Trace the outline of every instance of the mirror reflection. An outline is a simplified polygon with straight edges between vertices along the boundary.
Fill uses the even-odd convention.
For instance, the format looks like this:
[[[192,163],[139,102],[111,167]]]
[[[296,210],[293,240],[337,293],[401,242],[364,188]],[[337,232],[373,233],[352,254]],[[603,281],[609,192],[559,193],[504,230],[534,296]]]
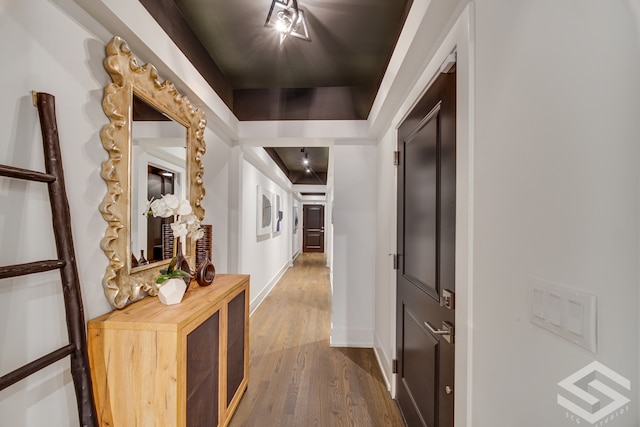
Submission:
[[[149,200],[159,199],[166,194],[173,194],[182,199],[188,199],[186,128],[157,110],[134,95],[132,134],[131,238],[131,261],[132,271],[169,258],[173,257],[173,236],[170,225],[174,218],[163,218],[144,215]]]

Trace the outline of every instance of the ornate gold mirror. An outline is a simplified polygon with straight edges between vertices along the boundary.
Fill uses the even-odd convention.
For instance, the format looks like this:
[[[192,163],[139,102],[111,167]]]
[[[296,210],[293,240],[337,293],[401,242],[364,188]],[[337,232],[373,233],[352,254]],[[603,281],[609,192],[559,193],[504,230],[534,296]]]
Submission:
[[[204,168],[200,160],[205,151],[204,132],[206,121],[204,112],[192,106],[186,96],[181,95],[170,81],[161,81],[154,66],[150,64],[139,66],[135,57],[124,40],[116,36],[107,44],[104,65],[113,82],[104,89],[103,108],[110,122],[101,131],[102,144],[110,156],[102,165],[102,176],[107,184],[108,191],[99,209],[108,225],[101,246],[109,261],[103,281],[104,290],[108,300],[114,307],[121,308],[140,297],[142,291],[156,296],[158,288],[155,282],[160,270],[168,264],[171,257],[166,255],[166,250],[159,250],[159,240],[166,240],[166,232],[159,218],[148,218],[142,214],[148,209],[145,201],[163,194],[174,194],[180,198],[189,200],[193,211],[199,220],[203,220],[204,212],[201,203],[205,193],[202,180]],[[191,269],[195,269],[195,243],[187,239],[184,252]],[[150,262],[141,262],[141,258]]]

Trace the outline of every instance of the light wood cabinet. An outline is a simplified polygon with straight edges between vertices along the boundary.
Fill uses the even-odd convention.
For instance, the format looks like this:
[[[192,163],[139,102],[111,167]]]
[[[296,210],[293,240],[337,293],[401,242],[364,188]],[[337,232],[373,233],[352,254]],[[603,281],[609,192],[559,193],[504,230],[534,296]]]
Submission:
[[[88,322],[88,346],[94,393],[100,425],[114,427],[161,427],[226,426],[247,387],[248,369],[249,275],[218,275],[211,286],[201,288],[194,282],[189,288],[180,304],[169,306],[161,304],[157,298],[149,297],[121,309],[106,314]]]

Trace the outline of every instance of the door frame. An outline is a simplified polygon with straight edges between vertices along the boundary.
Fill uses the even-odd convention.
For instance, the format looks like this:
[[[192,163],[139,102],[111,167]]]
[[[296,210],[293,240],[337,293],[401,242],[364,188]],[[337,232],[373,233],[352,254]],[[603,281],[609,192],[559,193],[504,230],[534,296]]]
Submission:
[[[456,236],[455,240],[456,308],[455,318],[456,330],[455,336],[456,342],[454,416],[456,426],[467,426],[472,418],[472,388],[473,363],[472,332],[467,325],[472,324],[473,314],[472,296],[473,286],[473,178],[474,132],[474,79],[473,60],[474,56],[473,27],[474,5],[470,2],[461,13],[449,31],[403,104],[393,121],[395,147],[398,148],[397,131],[407,115],[426,92],[440,72],[440,67],[450,53],[457,52],[456,81],[456,136]],[[397,358],[398,353],[396,345],[396,307],[396,292],[390,302],[391,340],[393,351],[393,359]],[[391,380],[391,394],[395,399],[398,389],[398,374],[393,374]],[[391,236],[397,253],[397,233]],[[392,283],[395,291],[397,286],[394,269]],[[397,202],[397,171],[396,173],[395,200],[394,207]],[[397,214],[393,213],[394,221],[397,225]]]

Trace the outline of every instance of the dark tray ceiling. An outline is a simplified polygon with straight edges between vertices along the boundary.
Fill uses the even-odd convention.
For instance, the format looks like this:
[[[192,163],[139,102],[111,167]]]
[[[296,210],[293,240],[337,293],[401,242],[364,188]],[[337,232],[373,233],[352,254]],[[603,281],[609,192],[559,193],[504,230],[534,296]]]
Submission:
[[[293,184],[316,185],[326,185],[329,160],[329,147],[264,147],[265,150]],[[304,163],[305,157],[309,162]]]
[[[281,46],[275,30],[264,25],[271,4],[271,0],[139,0],[195,66],[218,94],[240,120],[366,119],[411,4],[411,0],[299,0],[298,5],[304,11],[311,41],[288,37]]]

